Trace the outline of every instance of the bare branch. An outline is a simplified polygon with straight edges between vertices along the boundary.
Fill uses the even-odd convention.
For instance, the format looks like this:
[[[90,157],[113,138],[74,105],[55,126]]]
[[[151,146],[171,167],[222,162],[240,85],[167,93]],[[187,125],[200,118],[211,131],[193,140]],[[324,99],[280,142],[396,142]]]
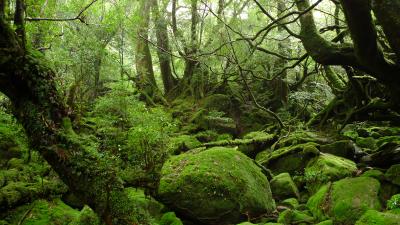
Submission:
[[[83,13],[91,7],[94,3],[98,1],[99,0],[92,0],[89,4],[84,7],[77,15],[77,16],[70,18],[36,18],[26,17],[25,20],[27,21],[31,21],[35,22],[40,21],[54,21],[58,22],[63,21],[71,21],[78,20],[83,23],[87,25],[88,25],[85,20],[83,16]]]

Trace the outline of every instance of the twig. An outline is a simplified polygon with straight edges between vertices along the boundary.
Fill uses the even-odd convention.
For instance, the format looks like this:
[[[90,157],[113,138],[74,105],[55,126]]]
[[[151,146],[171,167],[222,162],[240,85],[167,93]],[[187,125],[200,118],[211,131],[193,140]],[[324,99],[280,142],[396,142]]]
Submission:
[[[22,225],[22,224],[26,218],[29,213],[31,212],[34,207],[34,203],[32,203],[32,206],[25,212],[20,220],[17,225]]]
[[[88,25],[84,19],[84,18],[82,15],[85,11],[91,7],[94,3],[98,1],[99,0],[92,0],[92,2],[91,2],[82,9],[78,14],[78,15],[72,18],[36,18],[26,17],[25,20],[28,21],[35,21],[33,22],[40,21],[71,21],[78,20],[83,23],[87,25]]]

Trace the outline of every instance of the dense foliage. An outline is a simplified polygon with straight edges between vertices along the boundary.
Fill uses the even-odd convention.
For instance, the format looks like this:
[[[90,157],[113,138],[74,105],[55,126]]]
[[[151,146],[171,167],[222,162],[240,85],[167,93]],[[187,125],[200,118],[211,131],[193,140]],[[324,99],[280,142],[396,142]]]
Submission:
[[[392,0],[245,0],[6,0],[0,1],[0,224],[69,224],[144,225],[313,224],[368,225],[400,224],[400,59],[400,2]]]

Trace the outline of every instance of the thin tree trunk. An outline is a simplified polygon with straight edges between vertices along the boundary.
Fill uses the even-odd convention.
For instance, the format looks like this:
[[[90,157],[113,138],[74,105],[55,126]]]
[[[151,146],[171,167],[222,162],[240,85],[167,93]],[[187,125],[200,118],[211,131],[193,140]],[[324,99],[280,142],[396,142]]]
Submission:
[[[155,77],[154,75],[152,59],[148,43],[148,31],[149,27],[150,13],[151,1],[145,0],[141,0],[139,9],[140,21],[137,25],[138,27],[137,31],[136,48],[136,62],[137,82],[138,88],[146,95],[151,96],[155,93],[156,85]]]
[[[160,10],[158,0],[153,0],[153,13],[156,30],[157,42],[158,47],[157,52],[159,60],[161,73],[162,78],[165,92],[167,94],[173,89],[176,84],[176,81],[172,75],[171,64],[171,59],[169,54],[170,50],[168,33],[167,25],[164,14],[164,9]]]
[[[286,81],[287,76],[287,72],[285,69],[281,76],[275,80],[273,81],[274,93],[274,97],[279,106],[284,105],[286,105],[288,100],[288,89],[289,89],[288,85]],[[285,40],[284,40],[286,32],[283,26],[279,26],[278,28],[279,38],[283,40],[278,42],[278,50],[280,55],[288,55],[288,46],[290,43],[289,39]],[[286,6],[284,0],[279,0],[277,4],[278,13],[278,17],[280,17],[284,14],[286,10]],[[278,72],[284,70],[282,69],[286,67],[287,61],[287,60],[280,58],[279,58],[276,63],[277,69]],[[283,24],[286,21],[282,21]]]
[[[192,57],[197,53],[198,44],[197,29],[197,28],[199,21],[197,9],[198,9],[197,0],[191,0],[191,27],[190,46],[186,49],[189,49],[185,52],[186,56],[185,65],[184,76],[184,80],[189,81],[190,81],[193,76],[194,71],[196,66],[198,63],[198,61]]]

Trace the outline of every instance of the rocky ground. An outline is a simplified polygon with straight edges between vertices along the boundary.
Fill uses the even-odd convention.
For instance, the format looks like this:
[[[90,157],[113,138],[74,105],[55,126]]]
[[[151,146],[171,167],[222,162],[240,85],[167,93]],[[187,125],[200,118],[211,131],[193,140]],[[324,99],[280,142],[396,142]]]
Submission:
[[[141,189],[127,188],[130,197],[135,200],[139,213],[150,225],[203,225],[258,224],[262,225],[283,224],[395,225],[400,223],[400,128],[386,123],[356,123],[347,125],[340,133],[336,132],[318,131],[298,128],[278,134],[271,130],[249,132],[241,130],[246,135],[234,135],[238,127],[233,119],[200,109],[193,110],[192,107],[175,108],[175,117],[188,122],[181,126],[180,132],[170,138],[171,155],[161,168],[160,179],[155,191],[151,192]],[[93,225],[102,224],[90,208],[80,203],[45,162],[39,157],[35,151],[29,150],[18,126],[9,121],[3,121],[0,125],[0,224],[72,224]],[[219,104],[212,107],[227,107]],[[248,123],[254,126],[254,120]],[[250,113],[249,118],[255,117]]]

